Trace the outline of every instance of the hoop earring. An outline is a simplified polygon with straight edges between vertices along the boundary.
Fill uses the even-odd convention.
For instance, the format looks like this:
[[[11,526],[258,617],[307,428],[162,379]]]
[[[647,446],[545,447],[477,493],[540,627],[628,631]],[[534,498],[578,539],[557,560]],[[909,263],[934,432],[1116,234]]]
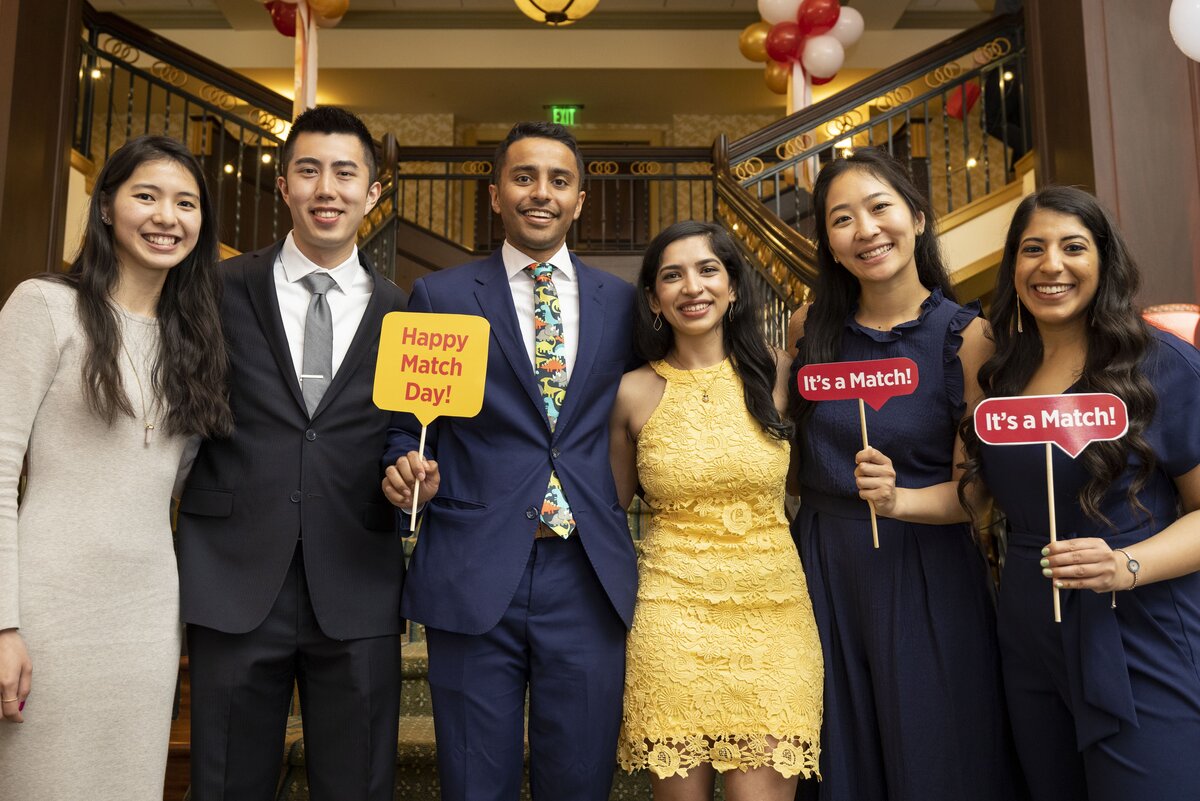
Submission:
[[[653,330],[657,332],[661,330],[662,328],[661,314],[656,314],[652,326]]]
[[[1023,326],[1021,312],[1021,303],[1017,295],[1016,300],[1017,331],[1019,333],[1023,333]]]

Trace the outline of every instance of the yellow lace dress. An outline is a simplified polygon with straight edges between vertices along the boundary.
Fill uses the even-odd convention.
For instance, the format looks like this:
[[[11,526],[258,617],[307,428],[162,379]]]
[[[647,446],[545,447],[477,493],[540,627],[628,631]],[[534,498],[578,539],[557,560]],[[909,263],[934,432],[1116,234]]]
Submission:
[[[708,369],[684,371],[658,361],[651,366],[668,381],[661,401],[638,437],[637,466],[646,501],[652,512],[649,530],[639,544],[639,586],[633,624],[628,639],[623,723],[618,748],[618,763],[627,771],[650,769],[661,778],[686,775],[689,769],[707,762],[720,772],[770,766],[784,776],[816,776],[822,715],[823,659],[805,578],[784,511],[785,480],[790,446],[767,435],[746,409],[740,380],[728,360]]]

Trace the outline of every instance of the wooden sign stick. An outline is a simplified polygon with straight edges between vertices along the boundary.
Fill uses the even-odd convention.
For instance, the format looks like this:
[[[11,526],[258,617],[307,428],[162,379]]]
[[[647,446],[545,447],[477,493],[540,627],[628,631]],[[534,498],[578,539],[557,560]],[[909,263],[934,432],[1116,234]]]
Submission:
[[[410,532],[415,532],[416,528],[416,524],[420,479],[414,480],[412,507],[410,515]],[[423,459],[426,440],[427,425],[422,425],[420,440],[419,441],[418,453]]]
[[[865,416],[865,408],[863,398],[858,398],[858,404],[862,437],[863,450],[869,447]],[[873,503],[867,500],[869,508],[873,540],[873,545],[875,549],[879,548],[879,539],[876,512]]]
[[[1048,442],[1045,445],[1047,491],[1049,514],[1049,524],[1050,540],[1052,544],[1057,541],[1054,484],[1052,461],[1052,443]],[[1056,623],[1061,623],[1061,613],[1060,590],[1055,584],[1053,588],[1053,601],[1054,619]]]

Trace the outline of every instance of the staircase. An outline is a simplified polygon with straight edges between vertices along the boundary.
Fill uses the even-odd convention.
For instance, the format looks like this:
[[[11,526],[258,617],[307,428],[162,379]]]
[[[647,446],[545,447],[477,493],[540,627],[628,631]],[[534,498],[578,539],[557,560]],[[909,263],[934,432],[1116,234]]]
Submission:
[[[810,188],[819,166],[865,144],[885,147],[906,161],[939,215],[939,231],[961,299],[988,298],[1011,208],[1032,189],[1029,122],[1022,80],[1025,54],[1020,19],[1012,16],[979,25],[752,135],[731,143],[721,136],[710,150],[658,148],[584,148],[588,200],[583,217],[570,234],[569,245],[589,262],[628,278],[637,268],[642,250],[655,234],[678,219],[717,219],[734,234],[747,256],[769,306],[766,317],[771,339],[783,346],[788,315],[809,297],[816,273]],[[201,159],[218,211],[225,254],[263,247],[284,235],[291,220],[274,190],[275,158],[289,128],[291,101],[118,17],[85,7],[73,164],[80,195],[97,165],[129,137],[151,132],[181,137]],[[490,148],[403,148],[388,134],[378,145],[384,194],[360,230],[360,246],[383,272],[403,285],[425,273],[478,257],[496,248],[504,235],[488,204]],[[425,644],[416,637],[403,645],[402,719],[397,746],[397,800],[425,801],[439,798]],[[187,658],[182,661],[180,715],[172,730],[165,801],[185,798],[189,752]],[[308,799],[304,745],[297,708],[281,758],[280,801]],[[650,799],[648,778],[616,771],[611,799]]]

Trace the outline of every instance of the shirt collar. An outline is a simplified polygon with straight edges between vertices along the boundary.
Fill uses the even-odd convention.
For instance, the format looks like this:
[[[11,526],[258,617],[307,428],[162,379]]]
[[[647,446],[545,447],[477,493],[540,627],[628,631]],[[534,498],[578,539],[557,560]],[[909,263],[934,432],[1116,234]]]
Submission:
[[[344,294],[349,294],[358,271],[362,269],[356,245],[347,260],[333,268],[326,270],[312,261],[302,253],[294,241],[293,232],[288,232],[279,255],[286,279],[291,283],[295,283],[314,271],[323,270],[332,278]]]
[[[507,276],[511,279],[530,265],[536,263],[536,260],[526,255],[505,240],[501,253]],[[558,251],[548,260],[555,268],[554,277],[557,282],[560,278],[571,281],[576,280],[575,267],[565,242]]]

